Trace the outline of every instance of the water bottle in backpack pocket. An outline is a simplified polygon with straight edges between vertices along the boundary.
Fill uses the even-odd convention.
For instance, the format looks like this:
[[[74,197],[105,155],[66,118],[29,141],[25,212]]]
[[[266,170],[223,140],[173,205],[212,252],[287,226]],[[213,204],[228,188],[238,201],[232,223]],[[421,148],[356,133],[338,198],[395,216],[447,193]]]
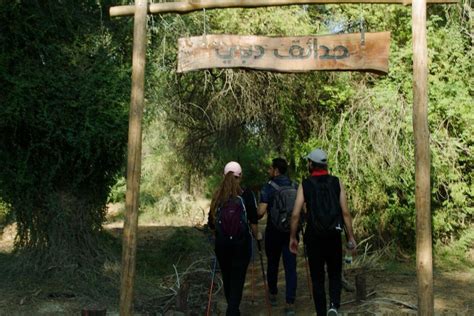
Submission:
[[[268,183],[275,189],[273,200],[271,207],[269,216],[273,224],[279,231],[284,232],[290,232],[291,219],[292,211],[296,200],[297,192],[297,183],[292,183],[288,186],[281,186],[277,185],[273,180]]]
[[[216,214],[216,243],[223,245],[238,245],[243,243],[250,235],[250,231],[247,219],[247,216],[244,202],[242,198],[239,196],[230,199],[218,208]]]
[[[312,228],[316,234],[326,235],[329,234],[342,232],[343,227],[342,212],[339,195],[336,193],[341,191],[336,189],[339,187],[339,182],[337,178],[332,176],[325,177],[310,177],[309,181],[311,185],[311,200],[308,206],[308,223]]]

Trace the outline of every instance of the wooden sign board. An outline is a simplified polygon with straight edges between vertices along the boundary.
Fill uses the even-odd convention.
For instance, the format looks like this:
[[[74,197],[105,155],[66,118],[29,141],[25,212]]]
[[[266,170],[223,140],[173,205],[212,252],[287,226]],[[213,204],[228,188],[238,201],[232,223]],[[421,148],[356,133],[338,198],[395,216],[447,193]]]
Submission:
[[[179,50],[178,55],[178,73],[194,70],[213,68],[246,68],[284,72],[306,72],[314,70],[349,71],[365,71],[379,73],[387,73],[390,42],[390,32],[381,32],[379,33],[356,33],[335,35],[313,36],[283,37],[250,36],[232,35],[207,35],[195,37],[181,38],[178,41]]]

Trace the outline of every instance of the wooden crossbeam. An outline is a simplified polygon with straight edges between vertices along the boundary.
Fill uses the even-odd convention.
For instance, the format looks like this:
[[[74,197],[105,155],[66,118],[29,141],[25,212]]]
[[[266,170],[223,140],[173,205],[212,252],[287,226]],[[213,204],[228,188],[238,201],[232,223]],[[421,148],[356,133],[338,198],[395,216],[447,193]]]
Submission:
[[[152,3],[148,5],[148,14],[175,13],[187,13],[203,9],[230,8],[251,8],[258,7],[281,6],[290,5],[313,4],[352,4],[356,3],[379,4],[392,4],[411,5],[413,0],[194,0],[187,2],[174,2]],[[110,8],[110,16],[122,16],[133,15],[135,11],[135,5],[126,5],[124,6],[115,6]],[[458,3],[458,0],[427,0],[426,4],[449,4]]]

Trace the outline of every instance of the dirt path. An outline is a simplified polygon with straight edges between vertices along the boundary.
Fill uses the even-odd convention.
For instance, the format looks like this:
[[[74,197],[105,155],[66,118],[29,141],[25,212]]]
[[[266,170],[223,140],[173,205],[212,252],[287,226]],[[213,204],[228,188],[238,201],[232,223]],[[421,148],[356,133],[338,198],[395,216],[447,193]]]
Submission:
[[[408,305],[417,305],[416,269],[413,263],[403,264],[399,263],[394,265],[386,264],[383,269],[371,271],[366,275],[367,293],[375,292],[365,303],[345,303],[341,308],[342,315],[415,315],[417,312],[396,302],[402,302]],[[434,290],[436,315],[474,315],[474,271],[465,269],[463,271],[434,269]],[[264,288],[259,258],[257,255],[249,267],[241,308],[242,315],[268,315],[264,297]],[[296,304],[296,314],[301,315],[315,315],[313,304],[309,296],[306,272],[303,255],[298,255],[298,284]],[[145,225],[139,227],[139,251],[147,251],[155,247],[157,243],[169,237],[177,228],[173,226]],[[56,300],[40,301],[40,295],[36,299],[36,309],[39,314],[46,315],[38,310],[42,303],[55,307],[58,315],[68,315],[60,312],[67,310],[67,306],[74,306],[74,302],[60,302]],[[10,252],[15,228],[10,226],[5,229],[0,239],[0,252],[6,255]],[[272,315],[283,315],[284,301],[284,277],[282,265],[280,265],[278,306],[272,309]],[[222,291],[215,298],[215,303],[218,311],[217,315],[222,315],[225,310],[225,302]],[[120,238],[122,227],[117,224],[111,224],[106,227],[113,235]],[[342,303],[354,300],[355,293],[342,292]],[[348,274],[349,282],[354,283],[354,275]],[[0,306],[0,313],[7,311]],[[11,305],[4,302],[4,308]],[[18,297],[17,301],[22,302],[22,297]],[[114,311],[113,307],[108,311]]]
[[[364,303],[347,303],[355,300],[355,292],[350,293],[343,290],[341,300],[343,304],[340,309],[341,315],[416,315],[416,310],[406,307],[410,305],[417,306],[416,272],[414,267],[398,272],[386,270],[369,271],[366,275],[367,293],[373,293]],[[434,282],[435,310],[437,315],[474,315],[474,274],[467,271],[453,271],[449,272],[435,271],[434,276]],[[249,266],[241,307],[242,315],[268,315],[267,309],[264,297],[264,286],[258,256]],[[309,294],[306,271],[303,256],[298,256],[298,279],[297,298],[295,303],[296,315],[315,315],[314,306]],[[272,315],[284,315],[285,290],[284,273],[281,266],[279,276],[279,283],[278,306],[272,308]],[[225,310],[225,300],[221,294],[218,300],[219,310]],[[347,279],[354,285],[354,275],[349,273]],[[407,306],[400,304],[404,302]]]
[[[340,309],[341,315],[416,315],[416,311],[408,306],[417,306],[417,283],[415,263],[393,263],[383,268],[366,272],[366,286],[367,293],[372,293],[365,302],[355,303],[355,292],[348,292],[343,289],[341,299],[342,305]],[[474,315],[474,271],[443,271],[435,268],[434,275],[434,302],[436,315]],[[268,310],[265,300],[263,279],[259,257],[257,253],[249,266],[241,307],[242,315],[268,315]],[[297,272],[298,276],[297,295],[295,305],[296,315],[315,315],[314,305],[310,295],[303,253],[301,248],[297,260]],[[284,272],[282,263],[280,261],[278,305],[271,309],[272,315],[284,315],[285,289]],[[225,311],[225,299],[221,292],[218,299],[218,311]],[[355,271],[347,270],[346,277],[351,284],[355,284]],[[263,250],[264,267],[266,268],[266,258]],[[262,224],[260,229],[265,229]]]

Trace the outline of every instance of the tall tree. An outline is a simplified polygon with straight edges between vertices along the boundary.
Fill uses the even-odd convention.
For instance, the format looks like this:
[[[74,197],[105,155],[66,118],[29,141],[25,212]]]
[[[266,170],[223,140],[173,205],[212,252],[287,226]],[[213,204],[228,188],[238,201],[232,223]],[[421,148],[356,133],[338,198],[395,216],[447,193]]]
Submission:
[[[129,48],[121,45],[127,38],[116,38],[115,34],[129,29],[127,23],[109,22],[105,4],[92,0],[77,1],[19,1],[4,3],[0,6],[0,74],[0,158],[2,165],[0,172],[0,196],[9,206],[18,226],[16,245],[19,249],[33,251],[43,263],[54,261],[57,265],[96,257],[98,253],[97,237],[105,217],[105,205],[110,187],[114,183],[117,172],[123,167],[126,144],[129,91]]]

